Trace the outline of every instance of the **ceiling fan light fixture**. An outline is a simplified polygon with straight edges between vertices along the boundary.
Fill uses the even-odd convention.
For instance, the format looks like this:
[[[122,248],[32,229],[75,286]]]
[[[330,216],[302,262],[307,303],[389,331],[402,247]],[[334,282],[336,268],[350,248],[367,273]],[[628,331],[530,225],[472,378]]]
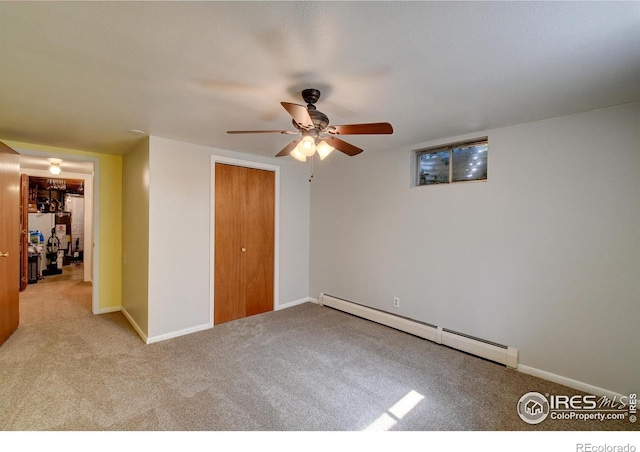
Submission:
[[[299,144],[295,147],[299,152],[306,157],[310,157],[314,155],[316,151],[316,147],[314,138],[309,135],[303,137]]]
[[[290,153],[291,156],[298,160],[302,162],[306,162],[306,156],[299,151],[298,146],[296,146]]]
[[[328,156],[334,149],[334,148],[325,141],[322,141],[317,145],[316,150],[319,155],[321,160],[325,160],[323,159]]]

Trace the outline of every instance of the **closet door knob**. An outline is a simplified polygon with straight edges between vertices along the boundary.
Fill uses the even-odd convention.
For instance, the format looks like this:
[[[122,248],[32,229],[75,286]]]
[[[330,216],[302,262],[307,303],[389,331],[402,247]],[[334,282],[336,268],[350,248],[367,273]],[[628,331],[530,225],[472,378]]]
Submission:
[[[245,246],[244,248],[243,246],[241,249],[242,252],[245,252],[246,250]]]
[[[0,258],[8,258],[9,256],[9,252],[4,253],[0,252]]]

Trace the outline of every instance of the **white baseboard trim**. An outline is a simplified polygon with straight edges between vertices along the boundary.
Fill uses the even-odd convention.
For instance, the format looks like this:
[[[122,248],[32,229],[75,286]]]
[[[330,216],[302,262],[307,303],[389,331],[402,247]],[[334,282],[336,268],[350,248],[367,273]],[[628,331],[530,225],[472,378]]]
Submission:
[[[125,308],[121,308],[120,310],[141,338],[145,343],[148,343],[148,339],[146,335],[139,326],[134,320],[131,315],[127,312]]]
[[[450,330],[437,326],[394,314],[344,299],[321,293],[319,297],[319,304],[332,308],[414,335],[433,342],[499,363],[511,368],[516,368],[518,357],[518,349]]]
[[[150,344],[166,340],[185,335],[212,328],[212,324],[205,324],[161,335],[148,337],[124,307],[118,310],[120,310],[127,319],[137,333],[146,344]]]
[[[302,304],[308,302],[318,303],[318,300],[314,299],[310,297],[307,297],[287,303],[278,305],[275,309],[276,311],[279,310],[288,308]]]
[[[120,307],[111,307],[107,308],[103,308],[98,310],[93,314],[103,314],[107,313],[118,312],[122,310],[122,308]]]
[[[592,395],[601,396],[605,396],[612,399],[615,397],[620,398],[624,396],[612,391],[598,387],[579,381],[545,371],[520,364],[518,364],[517,370],[520,372],[537,377],[575,389]]]
[[[212,328],[211,324],[207,323],[208,324],[204,324],[165,334],[146,338],[146,343],[149,344],[159,342],[170,339],[201,331]]]
[[[205,324],[157,336],[148,337],[125,309],[118,307],[111,310],[102,310],[105,312],[110,312],[121,311],[138,334],[145,343],[148,344],[159,342],[212,328],[212,324]],[[318,303],[316,299],[310,297],[306,297],[301,299],[277,306],[274,310],[279,310],[288,308],[308,302]]]

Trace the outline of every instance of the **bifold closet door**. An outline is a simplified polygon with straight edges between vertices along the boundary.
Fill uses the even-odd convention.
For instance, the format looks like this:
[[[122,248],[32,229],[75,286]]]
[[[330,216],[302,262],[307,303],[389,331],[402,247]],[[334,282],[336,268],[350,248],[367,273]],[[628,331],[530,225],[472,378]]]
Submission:
[[[225,164],[215,163],[215,209],[214,325],[256,314],[273,310],[274,270],[275,174],[269,171]]]

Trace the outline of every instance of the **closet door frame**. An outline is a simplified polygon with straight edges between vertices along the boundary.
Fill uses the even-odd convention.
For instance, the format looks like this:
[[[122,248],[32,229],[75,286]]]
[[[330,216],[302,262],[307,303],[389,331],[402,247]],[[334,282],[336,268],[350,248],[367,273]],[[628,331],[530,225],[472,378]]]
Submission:
[[[212,155],[210,172],[211,176],[210,199],[210,209],[211,213],[210,226],[210,267],[209,272],[210,276],[210,308],[209,315],[210,327],[214,327],[214,314],[215,272],[215,167],[216,163],[226,164],[231,165],[274,172],[275,183],[274,188],[274,266],[273,276],[274,278],[273,285],[273,311],[278,310],[279,306],[279,252],[280,232],[279,228],[280,196],[280,167],[275,165],[221,156]]]

